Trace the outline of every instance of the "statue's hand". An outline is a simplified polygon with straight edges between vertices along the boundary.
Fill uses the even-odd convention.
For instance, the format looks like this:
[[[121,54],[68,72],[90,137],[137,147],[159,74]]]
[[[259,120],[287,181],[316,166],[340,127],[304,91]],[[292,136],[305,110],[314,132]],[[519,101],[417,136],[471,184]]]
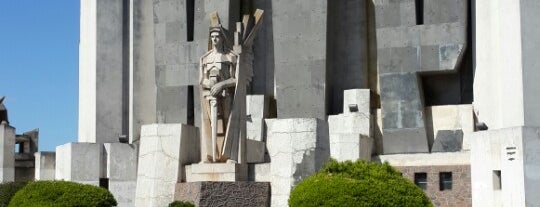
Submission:
[[[207,79],[204,79],[202,83],[203,88],[207,88],[208,89],[212,88],[215,84],[215,82],[211,80]]]
[[[222,82],[218,82],[220,83],[217,83],[211,87],[210,92],[212,96],[217,96],[224,88],[224,84]]]

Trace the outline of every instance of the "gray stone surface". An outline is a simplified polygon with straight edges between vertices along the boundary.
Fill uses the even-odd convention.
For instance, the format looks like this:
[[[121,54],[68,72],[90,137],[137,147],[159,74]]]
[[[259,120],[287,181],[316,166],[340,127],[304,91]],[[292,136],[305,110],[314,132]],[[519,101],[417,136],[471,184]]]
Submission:
[[[130,143],[140,140],[140,129],[142,125],[153,123],[157,121],[156,112],[157,89],[155,77],[154,50],[154,33],[153,10],[153,2],[146,0],[134,0],[130,2],[132,7],[132,14],[130,17],[130,41],[132,45],[130,48],[130,90],[129,127],[129,133]]]
[[[328,56],[327,75],[328,98],[329,110],[328,114],[335,114],[342,113],[341,108],[344,99],[343,90],[357,88],[367,88],[368,84],[368,57],[367,8],[369,1],[345,0],[339,1],[328,1],[328,20],[327,24],[328,30],[327,50]]]
[[[270,166],[270,174],[272,188],[271,203],[272,206],[287,206],[287,202],[291,189],[295,185],[301,180],[314,173],[321,168],[324,163],[329,159],[330,151],[327,122],[319,119],[266,119],[267,130],[267,145],[271,161]]]
[[[248,177],[248,168],[247,164],[225,163],[199,163],[186,166],[186,181],[190,182],[211,181],[226,182],[247,181]]]
[[[14,161],[15,161],[14,157],[15,137],[15,128],[8,125],[6,121],[2,121],[0,124],[0,165],[0,183],[7,182],[11,182],[15,180],[15,165]]]
[[[224,0],[195,0],[192,8],[188,8],[187,1],[161,0],[153,0],[154,45],[155,83],[157,86],[157,97],[156,101],[157,107],[157,121],[163,123],[180,123],[194,125],[198,126],[200,122],[198,115],[200,112],[198,101],[199,94],[197,89],[199,76],[198,71],[199,57],[208,50],[208,15],[212,12],[217,11],[221,17],[223,26],[229,29],[229,22],[239,20],[239,13],[240,6],[239,1]],[[193,40],[188,40],[188,21],[193,21]],[[187,17],[187,10],[193,10],[194,14],[193,20]],[[191,109],[188,104],[190,100],[196,102]],[[189,86],[195,87],[193,93],[188,92]],[[190,114],[196,114],[192,118]]]
[[[109,181],[109,190],[118,202],[118,206],[134,206],[137,174],[137,150],[134,145],[119,143],[105,143],[103,152],[107,162],[104,163],[105,173]]]
[[[192,202],[197,206],[203,207],[208,206],[208,207],[217,206],[229,206],[264,207],[270,207],[270,183],[266,182],[193,182],[191,183],[179,183],[176,185],[175,200],[188,201]]]
[[[437,133],[434,143],[431,149],[431,152],[456,152],[461,150],[462,149],[463,139],[463,131],[461,130],[439,130]]]
[[[326,79],[327,49],[326,45],[327,35],[327,0],[300,0],[293,4],[289,1],[285,0],[274,0],[272,3],[272,15],[274,46],[275,70],[275,96],[277,104],[277,118],[314,118],[325,119],[326,113],[325,99],[326,95]]]
[[[129,181],[109,180],[108,186],[108,190],[113,194],[118,203],[117,207],[130,207],[134,206],[137,182],[134,180]]]
[[[246,105],[247,121],[246,125],[247,139],[250,140],[261,141],[265,141],[264,136],[265,129],[264,120],[268,115],[268,98],[264,95],[247,95],[246,100]]]
[[[383,129],[383,153],[386,154],[415,153],[425,153],[429,152],[426,132],[425,128],[400,128],[396,129]]]
[[[129,88],[128,65],[124,63],[124,56],[128,51],[124,51],[124,45],[123,22],[123,0],[98,0],[94,1],[81,1],[81,25],[79,51],[79,123],[78,138],[79,142],[102,143],[109,143],[118,142],[119,135],[127,135],[128,129],[128,90],[124,89]]]
[[[135,206],[165,206],[172,202],[176,183],[180,182],[185,179],[184,169],[184,165],[194,163],[200,161],[199,140],[197,133],[197,128],[181,124],[153,124],[151,125],[144,125],[141,130],[141,140],[138,160],[137,179],[137,184],[135,202]]]
[[[33,155],[35,155],[35,180],[54,180],[55,178],[56,153],[54,152],[45,152],[41,151],[43,152],[37,152]]]
[[[266,143],[264,142],[252,140],[247,139],[249,140],[246,140],[246,155],[247,163],[262,163],[266,161],[265,159],[266,151]]]
[[[64,180],[78,182],[88,184],[99,185],[99,181],[101,173],[101,158],[102,160],[101,151],[102,145],[94,143],[68,143],[56,147],[56,161],[55,180]]]
[[[373,138],[369,137],[358,134],[337,133],[335,134],[330,134],[329,138],[330,140],[330,156],[335,159],[339,161],[344,161],[348,160],[355,161],[358,159],[362,159],[370,162],[372,153],[373,143]]]
[[[274,53],[273,20],[272,19],[273,14],[272,9],[272,0],[254,0],[252,1],[253,8],[256,8],[264,10],[263,17],[263,24],[254,40],[253,48],[255,61],[253,70],[255,75],[252,80],[251,85],[251,94],[263,94],[267,96],[267,98],[274,96],[274,67],[275,69]]]
[[[422,24],[417,25],[417,16],[415,8],[415,1],[410,0],[402,1],[389,1],[377,0],[373,2],[375,7],[377,42],[377,57],[379,69],[380,90],[382,109],[382,122],[384,141],[384,153],[390,148],[393,153],[428,152],[427,143],[423,96],[418,72],[451,71],[457,71],[461,65],[461,61],[464,55],[467,43],[466,37],[467,31],[467,13],[468,5],[467,0],[427,1],[422,9]],[[412,139],[407,141],[399,141],[403,146],[389,146],[385,144],[395,144],[396,139]],[[403,129],[405,136],[396,136],[398,129]]]

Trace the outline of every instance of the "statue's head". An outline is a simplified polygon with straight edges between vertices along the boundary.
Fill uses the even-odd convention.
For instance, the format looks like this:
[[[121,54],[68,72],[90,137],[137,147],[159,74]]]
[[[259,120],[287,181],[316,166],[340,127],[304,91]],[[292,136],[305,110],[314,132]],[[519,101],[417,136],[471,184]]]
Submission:
[[[223,37],[222,29],[219,27],[211,27],[209,33],[209,37],[211,45],[215,48],[219,48],[223,47],[224,35]]]

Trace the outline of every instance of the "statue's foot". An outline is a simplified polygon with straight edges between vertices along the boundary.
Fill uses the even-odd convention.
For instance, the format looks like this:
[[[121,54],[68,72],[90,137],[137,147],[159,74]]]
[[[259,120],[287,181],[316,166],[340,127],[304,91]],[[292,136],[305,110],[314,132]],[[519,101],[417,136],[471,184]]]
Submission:
[[[228,164],[236,164],[239,163],[235,160],[229,159],[225,162]]]

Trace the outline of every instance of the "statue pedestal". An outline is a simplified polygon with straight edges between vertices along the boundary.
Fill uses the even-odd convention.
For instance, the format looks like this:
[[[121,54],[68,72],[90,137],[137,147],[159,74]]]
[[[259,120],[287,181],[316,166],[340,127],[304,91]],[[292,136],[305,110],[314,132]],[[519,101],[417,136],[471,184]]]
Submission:
[[[247,181],[248,175],[248,168],[247,164],[223,163],[199,163],[186,166],[186,182],[212,181],[219,182],[228,182],[243,181]]]
[[[178,183],[176,186],[174,200],[188,201],[192,202],[197,206],[203,207],[208,206],[220,206],[251,207],[270,207],[270,182],[253,182],[239,181],[237,182],[198,182]]]

